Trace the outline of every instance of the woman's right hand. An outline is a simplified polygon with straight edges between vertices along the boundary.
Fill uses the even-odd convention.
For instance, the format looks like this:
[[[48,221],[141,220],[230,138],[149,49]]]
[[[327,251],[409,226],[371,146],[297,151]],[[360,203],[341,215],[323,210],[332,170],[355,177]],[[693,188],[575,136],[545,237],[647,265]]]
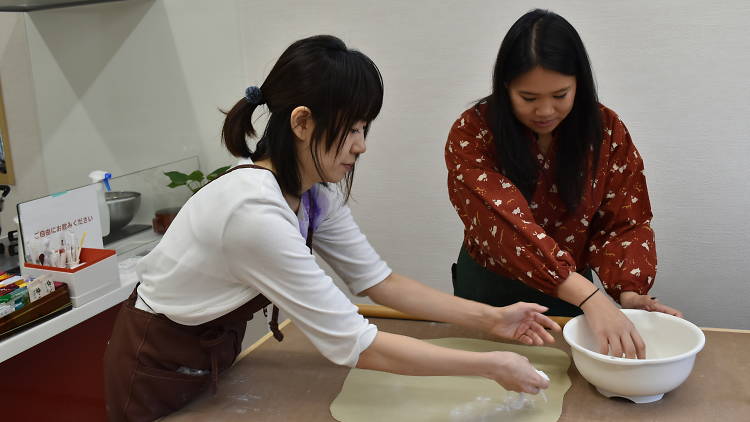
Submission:
[[[571,272],[567,279],[558,288],[558,297],[576,306],[580,306],[584,313],[586,319],[598,342],[598,353],[620,357],[624,355],[628,358],[646,358],[646,345],[632,323],[608,297],[604,292],[598,289],[591,295],[595,287],[591,282],[577,272]]]
[[[512,391],[536,394],[549,387],[549,382],[537,372],[526,357],[512,352],[498,352],[487,352],[488,366],[488,371],[484,376],[495,381],[507,390]]]
[[[598,342],[599,353],[620,357],[624,356],[633,359],[642,359],[646,357],[645,343],[631,321],[608,298],[603,292],[599,291],[589,298],[581,308],[584,312],[586,319]]]

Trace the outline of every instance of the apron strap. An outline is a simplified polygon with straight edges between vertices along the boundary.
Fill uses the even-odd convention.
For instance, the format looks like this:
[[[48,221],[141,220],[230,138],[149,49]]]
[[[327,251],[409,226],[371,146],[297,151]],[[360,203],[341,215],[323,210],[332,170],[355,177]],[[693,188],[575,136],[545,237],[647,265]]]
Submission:
[[[284,336],[282,332],[280,331],[278,322],[279,312],[279,308],[275,305],[273,305],[272,310],[272,315],[271,320],[269,323],[269,327],[275,339],[280,342],[283,340]]]
[[[203,349],[209,351],[211,364],[211,392],[213,396],[217,393],[218,376],[219,369],[218,364],[218,347],[220,346],[228,339],[226,330],[222,327],[213,327],[200,335],[200,344]]]

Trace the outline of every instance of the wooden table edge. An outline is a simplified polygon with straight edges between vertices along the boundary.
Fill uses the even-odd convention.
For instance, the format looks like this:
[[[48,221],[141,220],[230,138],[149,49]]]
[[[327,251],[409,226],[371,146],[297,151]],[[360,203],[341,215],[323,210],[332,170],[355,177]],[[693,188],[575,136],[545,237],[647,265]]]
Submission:
[[[750,330],[738,329],[718,328],[704,327],[700,327],[700,329],[704,331],[721,332],[737,333],[746,334],[750,333]]]

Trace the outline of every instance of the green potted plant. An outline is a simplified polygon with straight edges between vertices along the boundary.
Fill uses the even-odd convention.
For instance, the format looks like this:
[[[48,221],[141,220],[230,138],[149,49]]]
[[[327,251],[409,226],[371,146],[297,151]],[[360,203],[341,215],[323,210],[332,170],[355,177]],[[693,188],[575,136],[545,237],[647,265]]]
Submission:
[[[206,175],[198,169],[189,174],[181,173],[183,172],[173,171],[163,173],[170,178],[170,184],[166,186],[173,188],[181,186],[186,186],[193,194],[195,193],[209,182],[215,179],[228,170],[231,166],[225,166],[217,169]]]
[[[194,194],[209,182],[215,179],[228,170],[232,166],[225,166],[217,169],[206,175],[198,169],[189,174],[176,171],[163,172],[171,180],[167,186],[171,188],[176,188],[181,186],[185,186]],[[152,221],[154,231],[161,234],[165,233],[167,229],[176,216],[179,211],[180,207],[164,208],[156,211],[154,219]]]

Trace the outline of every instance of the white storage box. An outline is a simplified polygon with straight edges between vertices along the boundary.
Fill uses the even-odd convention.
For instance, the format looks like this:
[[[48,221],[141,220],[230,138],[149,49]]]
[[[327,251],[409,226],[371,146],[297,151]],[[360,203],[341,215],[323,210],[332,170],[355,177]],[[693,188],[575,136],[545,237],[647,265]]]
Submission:
[[[52,274],[52,280],[66,283],[69,288],[73,306],[78,307],[104,295],[116,289],[120,284],[117,256],[115,250],[105,249],[83,248],[80,255],[81,265],[73,269],[50,267],[28,263],[24,263],[21,271],[24,276],[30,275],[37,276],[44,274]]]

